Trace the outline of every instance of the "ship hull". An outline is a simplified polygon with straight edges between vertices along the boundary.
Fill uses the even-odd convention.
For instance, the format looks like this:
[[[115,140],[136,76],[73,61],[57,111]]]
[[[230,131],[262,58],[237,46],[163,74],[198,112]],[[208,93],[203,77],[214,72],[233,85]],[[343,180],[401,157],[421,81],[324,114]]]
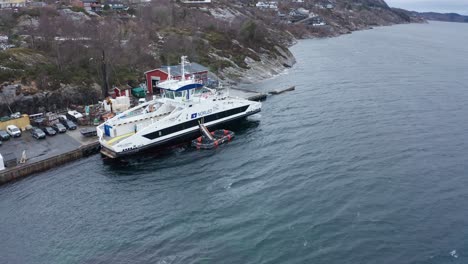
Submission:
[[[139,154],[146,151],[151,151],[164,149],[179,145],[184,143],[188,143],[195,138],[199,137],[200,133],[198,129],[197,130],[175,135],[166,139],[137,148],[139,149],[130,150],[123,152],[116,152],[104,146],[101,147],[101,154],[105,157],[115,159],[126,157],[134,155]],[[225,126],[234,124],[244,119],[249,116],[260,112],[262,110],[258,109],[258,110],[246,113],[240,116],[234,117],[230,119],[223,121],[210,125],[205,125],[210,129],[216,129],[223,128],[220,126]]]

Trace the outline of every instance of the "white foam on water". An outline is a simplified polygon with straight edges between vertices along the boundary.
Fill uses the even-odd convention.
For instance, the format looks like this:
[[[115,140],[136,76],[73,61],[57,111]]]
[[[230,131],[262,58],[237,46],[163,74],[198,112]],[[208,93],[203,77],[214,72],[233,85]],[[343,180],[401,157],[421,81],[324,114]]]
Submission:
[[[248,115],[247,120],[252,121],[260,121],[262,116],[260,115],[262,114],[255,114],[250,116],[249,117]]]
[[[458,254],[457,254],[456,250],[452,250],[450,253],[451,256],[455,258],[458,258]]]

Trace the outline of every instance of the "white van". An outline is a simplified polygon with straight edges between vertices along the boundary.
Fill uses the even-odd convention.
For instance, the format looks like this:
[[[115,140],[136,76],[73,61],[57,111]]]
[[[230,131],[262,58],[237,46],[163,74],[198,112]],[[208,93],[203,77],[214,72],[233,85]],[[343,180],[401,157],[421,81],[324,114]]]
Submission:
[[[20,137],[21,135],[21,131],[17,126],[13,125],[8,125],[6,128],[7,133],[11,135],[13,137]]]
[[[83,118],[83,114],[82,114],[79,112],[75,110],[70,110],[72,111],[68,111],[67,113],[70,118],[71,116],[73,120],[74,117],[75,120],[73,121],[79,120],[77,119]]]

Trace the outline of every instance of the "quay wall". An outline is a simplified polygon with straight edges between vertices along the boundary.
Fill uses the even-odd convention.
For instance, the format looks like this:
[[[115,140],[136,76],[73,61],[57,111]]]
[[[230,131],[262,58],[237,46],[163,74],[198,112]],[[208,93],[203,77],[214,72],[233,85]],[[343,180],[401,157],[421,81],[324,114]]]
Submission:
[[[16,180],[24,178],[32,174],[44,171],[75,160],[95,154],[99,152],[100,146],[98,142],[93,142],[72,151],[60,154],[56,156],[28,164],[18,164],[16,167],[10,168],[0,173],[0,185]]]

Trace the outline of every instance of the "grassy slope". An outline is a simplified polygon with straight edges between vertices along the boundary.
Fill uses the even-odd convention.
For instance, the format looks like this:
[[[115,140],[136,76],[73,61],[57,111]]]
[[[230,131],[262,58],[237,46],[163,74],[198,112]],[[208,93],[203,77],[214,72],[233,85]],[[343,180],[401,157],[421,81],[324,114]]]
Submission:
[[[227,67],[249,68],[245,61],[247,56],[258,62],[260,53],[265,53],[274,57],[280,55],[274,47],[279,46],[285,47],[292,42],[292,35],[286,31],[291,31],[296,37],[307,36],[331,36],[371,26],[408,22],[412,21],[407,13],[391,10],[382,0],[362,0],[351,5],[348,1],[337,1],[334,10],[312,10],[325,18],[329,26],[325,29],[306,28],[301,26],[279,24],[275,12],[259,12],[256,8],[237,5],[230,1],[215,3],[209,7],[213,10],[222,10],[236,19],[224,19],[211,15],[210,10],[180,6],[174,6],[174,2],[166,2],[160,5],[149,6],[133,19],[122,19],[116,14],[111,13],[101,18],[90,18],[95,27],[98,23],[109,21],[109,30],[123,32],[118,36],[109,36],[128,40],[127,44],[114,47],[114,54],[111,48],[103,44],[109,50],[108,71],[111,84],[123,84],[132,79],[135,84],[142,76],[142,72],[150,68],[176,63],[181,55],[189,55],[189,59],[207,66],[215,72]],[[0,52],[0,81],[19,80],[25,82],[36,81],[40,89],[49,90],[57,89],[61,83],[81,84],[100,83],[102,79],[99,47],[99,43],[85,43],[89,48],[81,48],[67,58],[62,54],[70,43],[44,43],[37,45],[31,49],[13,49]],[[7,23],[19,27],[25,17],[38,19],[40,25],[61,17],[58,11],[35,11],[3,19],[3,26]],[[71,22],[63,21],[56,22],[58,27]],[[64,51],[53,53],[62,46]],[[45,29],[35,31],[47,33]],[[12,34],[17,40],[19,34]],[[56,32],[66,31],[61,28]],[[58,62],[61,55],[63,62]],[[310,10],[314,6],[310,2]],[[140,29],[148,24],[148,28]]]

